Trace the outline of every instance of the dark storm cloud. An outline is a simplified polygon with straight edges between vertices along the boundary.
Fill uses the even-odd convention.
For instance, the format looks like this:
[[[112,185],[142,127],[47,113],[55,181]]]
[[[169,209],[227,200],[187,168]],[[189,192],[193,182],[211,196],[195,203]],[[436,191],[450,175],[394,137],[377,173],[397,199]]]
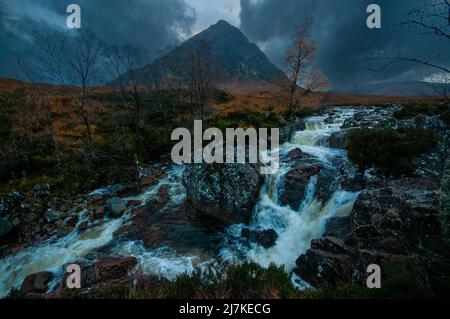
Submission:
[[[366,57],[370,55],[374,49],[391,46],[398,47],[402,46],[404,54],[424,57],[428,53],[441,52],[441,56],[436,60],[447,65],[450,64],[449,51],[450,41],[446,41],[434,35],[420,33],[416,28],[398,25],[408,9],[418,4],[432,1],[418,0],[301,0],[241,0],[241,28],[253,41],[260,43],[273,62],[281,66],[282,56],[295,25],[300,23],[310,17],[314,18],[314,26],[312,32],[312,39],[316,42],[318,50],[317,62],[319,66],[331,80],[335,87],[352,86],[369,74],[360,71],[366,69]],[[409,79],[422,76],[415,72],[416,65],[405,63],[395,65],[381,72],[370,75],[372,80],[393,80],[405,78]],[[368,29],[366,25],[367,14],[366,9],[370,3],[380,4],[382,11],[382,30]]]
[[[46,27],[61,29],[65,28],[67,4],[76,3],[80,5],[82,13],[82,27],[91,29],[107,42],[117,44],[128,44],[146,49],[151,54],[170,45],[178,43],[182,34],[189,34],[195,21],[195,12],[182,0],[79,0],[75,1],[57,0],[0,0],[0,43],[2,47],[0,54],[0,76],[5,76],[12,67],[11,63],[15,60],[17,55],[22,54],[29,43],[29,35],[35,28]]]

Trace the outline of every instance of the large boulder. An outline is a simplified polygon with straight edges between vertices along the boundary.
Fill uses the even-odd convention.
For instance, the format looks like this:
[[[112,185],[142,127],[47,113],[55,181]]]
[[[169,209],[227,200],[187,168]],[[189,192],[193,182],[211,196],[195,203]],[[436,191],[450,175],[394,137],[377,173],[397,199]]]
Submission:
[[[404,178],[396,180],[386,181],[383,187],[363,190],[359,195],[350,216],[330,219],[327,223],[325,233],[323,238],[313,240],[309,249],[296,260],[297,267],[296,272],[300,277],[313,285],[328,284],[336,284],[340,282],[353,282],[364,283],[366,267],[372,263],[381,265],[385,262],[389,262],[393,256],[402,255],[406,257],[420,255],[424,251],[423,247],[428,247],[442,238],[439,209],[439,180],[430,178]]]
[[[263,183],[263,179],[259,172],[259,168],[255,165],[247,164],[195,164],[187,166],[183,174],[183,182],[187,191],[187,198],[197,210],[206,215],[227,223],[248,223],[253,209],[259,196],[260,190]]]
[[[342,149],[346,149],[348,141],[347,140],[347,131],[338,131],[333,133],[332,133],[330,137],[329,138],[329,146],[333,148]]]
[[[293,210],[298,210],[305,195],[307,187],[312,177],[318,175],[324,165],[310,155],[304,153],[299,149],[295,149],[291,151],[283,158],[283,162],[290,164],[290,169],[283,177],[283,187],[282,187],[279,200],[281,205],[286,206],[290,206]]]

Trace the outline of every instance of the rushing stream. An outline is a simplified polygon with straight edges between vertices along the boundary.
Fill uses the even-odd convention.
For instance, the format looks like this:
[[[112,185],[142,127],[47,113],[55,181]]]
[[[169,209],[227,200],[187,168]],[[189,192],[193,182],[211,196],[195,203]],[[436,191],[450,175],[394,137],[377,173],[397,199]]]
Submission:
[[[61,276],[64,264],[82,261],[86,262],[93,261],[101,256],[134,256],[138,258],[140,271],[172,279],[182,273],[190,273],[197,267],[205,267],[219,260],[238,262],[248,259],[254,261],[263,266],[273,263],[284,266],[289,272],[294,269],[296,259],[309,248],[312,239],[320,237],[323,233],[327,219],[334,216],[345,216],[351,212],[357,193],[346,192],[338,188],[325,203],[315,197],[315,192],[318,181],[318,176],[311,177],[299,210],[294,210],[287,206],[282,206],[279,201],[280,191],[283,186],[283,176],[289,171],[289,164],[283,162],[277,174],[267,176],[251,221],[250,228],[274,229],[279,236],[275,246],[266,249],[256,244],[249,244],[241,238],[240,233],[244,225],[233,225],[224,230],[214,231],[203,229],[194,218],[186,219],[185,210],[175,209],[183,205],[186,195],[181,181],[183,166],[173,166],[159,183],[140,195],[125,200],[139,199],[143,201],[143,205],[154,198],[162,187],[167,187],[170,200],[163,215],[156,216],[152,223],[168,234],[158,247],[147,248],[138,240],[122,240],[115,238],[114,233],[122,227],[130,222],[134,211],[129,211],[121,218],[108,220],[102,225],[93,227],[83,232],[79,232],[76,227],[69,235],[37,244],[0,260],[0,297],[6,297],[13,288],[18,288],[27,275],[43,271],[52,271]],[[306,118],[306,129],[295,134],[290,142],[280,146],[281,156],[296,148],[300,148],[305,153],[312,155],[326,167],[335,168],[335,180],[339,178],[339,166],[348,161],[345,151],[328,147],[328,140],[332,133],[341,130],[342,123],[354,114],[354,109],[330,109],[330,114]],[[324,123],[331,113],[333,121],[329,124]]]

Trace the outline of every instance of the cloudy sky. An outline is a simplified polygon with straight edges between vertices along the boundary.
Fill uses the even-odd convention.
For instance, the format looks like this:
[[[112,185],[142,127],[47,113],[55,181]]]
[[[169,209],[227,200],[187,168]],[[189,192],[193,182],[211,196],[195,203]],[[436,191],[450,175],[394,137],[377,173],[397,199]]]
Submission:
[[[66,8],[69,3],[77,3],[81,6],[83,27],[91,28],[108,43],[127,44],[144,48],[153,54],[168,46],[172,46],[203,30],[220,19],[224,19],[241,29],[249,39],[259,45],[273,63],[282,68],[282,58],[289,41],[289,37],[296,25],[309,18],[315,19],[311,37],[317,44],[317,64],[330,79],[335,88],[350,87],[361,83],[423,79],[423,70],[411,63],[399,63],[376,73],[367,73],[367,57],[380,48],[402,48],[402,55],[420,57],[450,67],[450,41],[415,27],[399,25],[411,8],[438,0],[68,0],[0,0],[0,76],[14,76],[16,57],[27,53],[31,41],[30,32],[43,26],[61,29],[65,28]],[[366,9],[369,3],[378,3],[382,10],[382,30],[368,29],[366,25]],[[443,19],[442,27],[449,31],[448,19]]]

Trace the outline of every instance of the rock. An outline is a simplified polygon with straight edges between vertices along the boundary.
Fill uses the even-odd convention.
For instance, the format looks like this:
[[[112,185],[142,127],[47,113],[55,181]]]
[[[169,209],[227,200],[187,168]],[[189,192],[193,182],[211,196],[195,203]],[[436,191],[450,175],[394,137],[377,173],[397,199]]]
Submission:
[[[24,295],[33,294],[39,294],[46,293],[48,289],[48,284],[52,281],[54,277],[53,273],[49,272],[38,272],[40,273],[33,274],[26,277],[23,282],[20,289],[20,293]]]
[[[333,217],[328,220],[326,224],[325,230],[324,237],[336,237],[342,239],[347,239],[351,232],[351,229],[350,224],[351,220],[349,216],[344,216],[346,217]]]
[[[44,198],[49,196],[51,191],[51,187],[49,184],[45,183],[43,184],[39,184],[34,187],[33,192],[34,196],[38,198]]]
[[[23,193],[19,192],[15,192],[5,195],[0,198],[0,216],[5,215],[11,213],[16,209],[18,209],[25,199],[25,195]]]
[[[254,206],[258,198],[263,179],[256,166],[248,164],[224,164],[218,165],[198,164],[188,165],[183,174],[183,182],[187,191],[187,197],[194,207],[204,214],[226,223],[248,223]]]
[[[439,234],[441,230],[439,215],[440,206],[439,184],[425,179],[404,178],[399,180],[391,181],[385,188],[364,190],[359,195],[355,203],[351,216],[352,231],[357,239],[360,248],[373,249],[395,254],[400,254],[406,251],[417,251],[419,243],[426,243]]]
[[[92,264],[93,265],[83,267],[81,273],[81,286],[83,289],[102,283],[114,281],[116,280],[127,279],[128,275],[134,268],[137,264],[137,259],[134,257],[129,257],[125,258],[107,258],[101,259]]]
[[[307,154],[305,154],[298,150],[292,150],[283,160],[284,162],[288,162],[292,168],[283,176],[283,187],[280,196],[280,204],[284,206],[290,206],[293,210],[298,210],[302,201],[304,198],[307,186],[311,178],[319,173],[323,167],[322,163]]]
[[[364,187],[365,182],[364,181],[364,175],[359,171],[357,167],[351,163],[347,163],[341,166],[340,173],[340,184],[343,190],[354,192],[362,190]]]
[[[304,130],[306,128],[304,120],[305,119],[297,118],[294,122],[289,124],[285,126],[280,129],[280,133],[279,140],[280,144],[284,143],[289,142],[296,132]]]
[[[45,220],[49,223],[53,223],[59,220],[60,219],[62,214],[51,209],[48,209],[44,214],[44,216]]]
[[[262,246],[267,249],[275,245],[277,238],[278,240],[278,235],[275,230],[271,229],[263,230],[251,230],[247,228],[243,228],[241,232],[241,236],[250,240],[251,241],[256,243]]]
[[[117,197],[113,197],[113,198],[108,199],[106,203],[106,206],[109,212],[112,217],[119,217],[123,215],[126,210],[126,202],[121,199]]]
[[[82,222],[78,225],[78,230],[80,231],[84,231],[88,228],[89,224],[89,222],[90,221],[86,220]]]
[[[99,219],[104,217],[105,215],[105,207],[103,206],[98,206],[94,208],[93,213],[95,219]]]
[[[332,148],[342,149],[346,149],[348,141],[347,140],[347,132],[345,131],[340,131],[332,133],[329,139],[329,146]]]
[[[14,226],[12,222],[7,218],[3,217],[5,218],[0,218],[0,238],[5,237],[11,234],[14,228]]]
[[[351,252],[345,245],[343,241],[337,238],[329,237],[323,237],[325,238],[316,239],[311,242],[311,248],[307,250],[307,252],[299,257],[296,261],[296,273],[304,280],[314,286],[321,284],[335,285],[340,282],[348,282],[352,279],[353,268]]]
[[[339,181],[337,178],[338,174],[337,170],[333,167],[323,167],[319,173],[315,193],[315,197],[323,203],[325,203],[332,197],[333,193],[337,190],[339,185]]]

